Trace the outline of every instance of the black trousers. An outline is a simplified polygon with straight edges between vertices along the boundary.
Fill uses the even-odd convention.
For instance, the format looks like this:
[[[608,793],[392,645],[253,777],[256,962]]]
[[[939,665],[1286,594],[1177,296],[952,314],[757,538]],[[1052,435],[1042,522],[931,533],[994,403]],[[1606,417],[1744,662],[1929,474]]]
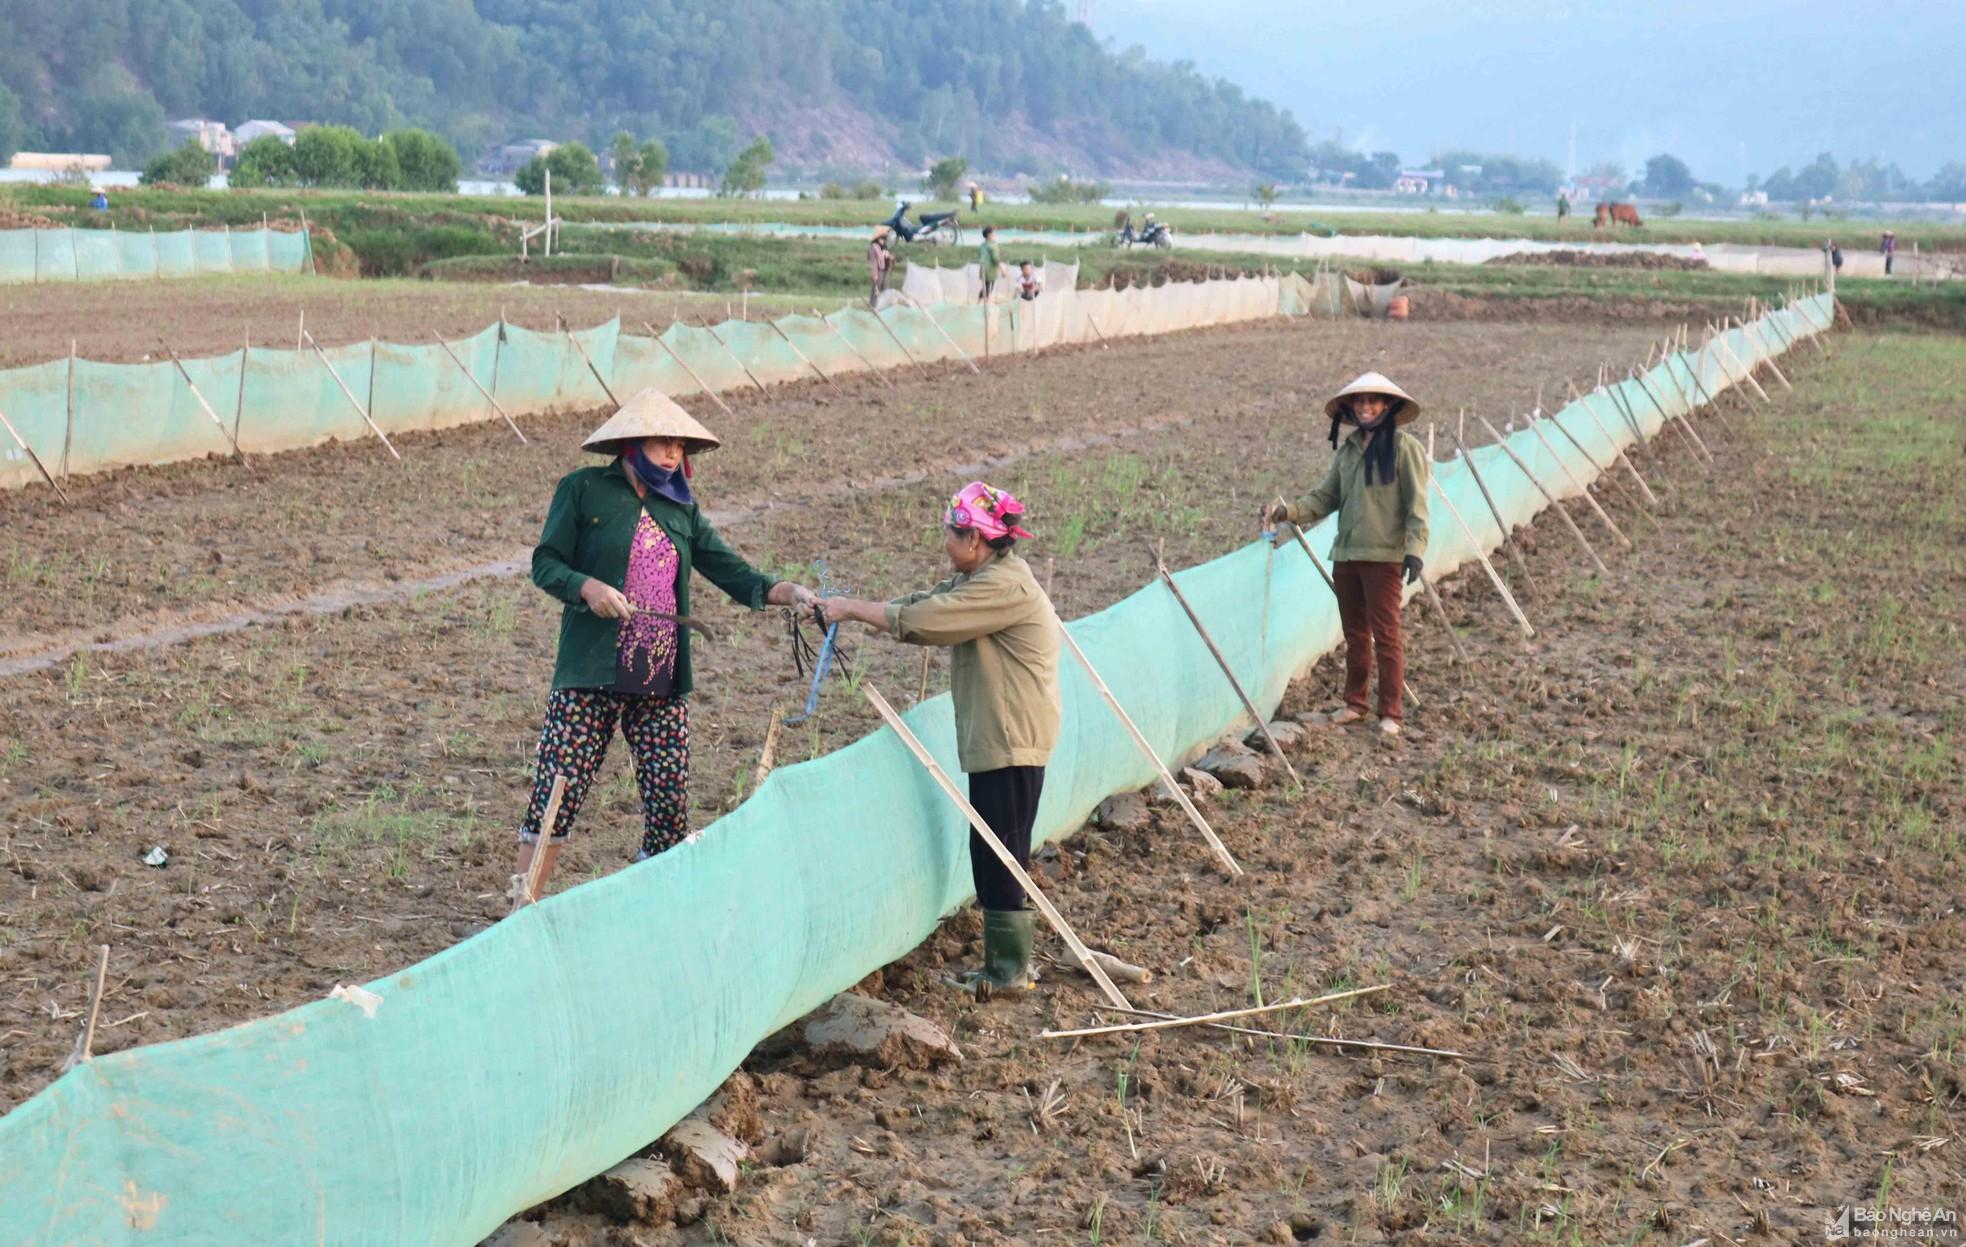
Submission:
[[[969,774],[969,801],[1019,863],[1028,870],[1033,829],[1043,786],[1045,767],[1021,766]],[[972,827],[970,837],[972,874],[979,905],[984,910],[1013,911],[1025,908],[1025,894],[1022,887]]]

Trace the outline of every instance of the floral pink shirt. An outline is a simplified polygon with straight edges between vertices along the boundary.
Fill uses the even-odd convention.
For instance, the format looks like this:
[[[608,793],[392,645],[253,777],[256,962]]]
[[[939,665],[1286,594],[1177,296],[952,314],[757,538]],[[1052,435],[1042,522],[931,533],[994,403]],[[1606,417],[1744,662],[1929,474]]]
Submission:
[[[627,694],[668,696],[672,687],[677,650],[677,623],[638,614],[620,624],[615,691]],[[635,609],[673,614],[677,611],[676,580],[679,567],[679,555],[663,528],[645,512],[640,516],[631,548],[623,593]]]

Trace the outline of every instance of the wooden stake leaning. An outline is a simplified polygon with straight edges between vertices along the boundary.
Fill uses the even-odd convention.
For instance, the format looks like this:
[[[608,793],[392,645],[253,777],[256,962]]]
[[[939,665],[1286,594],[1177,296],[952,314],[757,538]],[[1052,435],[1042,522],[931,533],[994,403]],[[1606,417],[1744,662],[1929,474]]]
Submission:
[[[1301,786],[1302,781],[1271,732],[1267,720],[1258,710],[1197,614],[1184,596],[1165,565],[1158,550],[1149,547],[1149,553],[1153,556],[1156,572],[1187,616],[1256,725],[1270,750],[1284,766],[1294,784]]]
[[[1609,465],[1601,464],[1561,422],[1548,416],[1537,424],[1546,422],[1557,428],[1590,464],[1602,480],[1608,483],[1635,512],[1643,517],[1659,531],[1663,531],[1663,527],[1637,499],[1624,489],[1622,484],[1612,472]],[[1614,444],[1615,462],[1624,462],[1643,491],[1644,495],[1655,506],[1658,500],[1644,484]]]
[[[1061,627],[1060,632],[1065,645],[1081,666],[1104,701],[1120,721],[1135,744],[1153,765],[1167,792],[1181,807],[1212,849],[1228,873],[1238,877],[1245,873],[1185,792],[1179,786],[1170,771],[1124,709],[1068,630]]]
[[[543,815],[531,862],[524,880],[523,903],[529,905],[539,902],[545,862],[564,794],[566,775],[555,773],[547,805]]]
[[[924,308],[915,300],[904,292],[901,297],[922,313],[950,344],[972,372],[981,375],[981,370],[933,315]],[[986,304],[986,329],[988,324],[987,317],[988,313]]]
[[[1217,1022],[1201,1023],[1207,1029],[1237,1034],[1290,1041],[1313,1045],[1465,1059],[1467,1055],[1454,1050],[1436,1049],[1415,1046],[1317,1036],[1299,1036],[1280,1031],[1256,1029]],[[1170,1021],[1181,1021],[1180,1016],[1152,1010],[1125,1009],[1109,1006],[1093,1006],[1099,1012],[1160,1019]]]
[[[231,438],[236,448],[243,417],[243,412],[247,375],[251,348],[249,331],[244,337],[238,390],[235,402],[235,417],[231,432]]]
[[[755,768],[749,792],[754,795],[760,788],[774,766],[776,749],[783,725],[783,713],[781,707],[773,706],[758,762]]]
[[[1334,580],[1322,561],[1313,550],[1301,528],[1293,522],[1284,521],[1285,525],[1290,531],[1297,544],[1307,557],[1335,599],[1337,595]],[[1411,687],[1403,681],[1404,696],[1417,707],[1421,701]],[[1465,655],[1460,652],[1458,639],[1449,628],[1450,641],[1465,664]]]
[[[1093,331],[1103,351],[1111,349],[1106,338],[1089,312],[1081,311],[1084,318]]]
[[[729,406],[718,395],[695,371],[661,336],[648,321],[642,322],[654,341],[668,353],[699,387],[701,391],[709,397],[727,414],[734,414]]]
[[[837,326],[815,308],[812,314],[828,327],[886,388],[893,388],[893,382],[885,376],[883,370],[878,369],[843,333]]]
[[[802,352],[777,323],[766,316],[764,320],[790,348],[798,358],[830,387],[837,391],[838,387],[814,362]]]
[[[769,397],[769,393],[764,385],[751,371],[720,336],[707,320],[703,328],[712,337],[759,391]]]
[[[1609,568],[1598,555],[1574,520],[1530,469],[1487,418],[1478,414],[1477,419],[1511,461],[1532,483],[1562,520],[1566,528],[1583,549],[1600,573],[1608,575]]]
[[[160,337],[160,342],[185,381],[197,403],[217,427],[232,449],[241,464],[252,470],[232,433],[227,429],[222,420],[201,393],[174,349]],[[242,376],[244,364],[242,358]]]
[[[1541,432],[1537,421],[1530,419],[1525,422],[1532,433],[1550,454],[1567,480],[1573,485],[1594,512],[1618,542],[1629,549],[1634,545],[1616,525],[1590,492],[1571,471],[1554,446]]]
[[[1679,377],[1676,370],[1669,365],[1666,370],[1668,378],[1673,382],[1675,394],[1687,404],[1689,414],[1699,412],[1701,405],[1696,395]],[[1723,414],[1717,404],[1708,404],[1708,409],[1728,430],[1731,435],[1734,431],[1731,421]]]
[[[1530,574],[1526,561],[1511,533],[1464,443],[1460,430],[1450,431],[1462,462],[1466,465],[1497,525],[1502,545],[1518,573],[1533,591],[1538,591]]]
[[[109,950],[108,944],[99,947],[98,964],[84,1028],[78,1038],[75,1046],[61,1067],[63,1072],[90,1061],[93,1055],[93,1043],[105,989]]]
[[[1430,472],[1429,484],[1474,548],[1477,556],[1486,573],[1520,628],[1525,639],[1533,639],[1535,632],[1519,605],[1481,546],[1480,542],[1438,482]],[[1424,582],[1428,579],[1424,575],[1419,578]],[[1428,591],[1434,592],[1429,582]]]
[[[1642,374],[1633,371],[1630,378],[1636,382],[1666,423],[1677,422],[1677,426],[1695,446],[1697,455],[1703,458],[1706,464],[1710,466],[1715,462],[1714,457],[1688,419],[1683,415],[1676,416],[1669,413]]]
[[[1146,1022],[1056,1031],[1040,1031],[1040,1038],[1056,1039],[1174,1029],[1315,1006],[1391,990],[1389,985],[1379,985],[1327,994],[1312,998],[1297,998],[1273,1004],[1225,1011],[1196,1016],[1154,1020]]]
[[[528,440],[513,419],[485,386],[478,382],[475,376],[454,351],[440,336],[432,335],[435,340],[472,383],[504,420],[524,445]]]
[[[1573,381],[1566,378],[1566,383],[1576,403],[1614,450],[1616,461],[1624,466],[1646,499],[1654,506],[1661,505],[1661,500],[1652,490],[1608,429],[1596,414],[1593,407],[1578,391]],[[1642,438],[1633,427],[1637,444],[1649,451]]]
[[[925,375],[930,375],[925,365],[915,358],[877,309],[872,313],[896,345],[906,359]]]
[[[620,402],[567,323],[556,314],[556,319],[560,319],[563,334],[583,360],[611,403],[618,408]]]
[[[67,366],[64,440],[60,464],[60,476],[66,480],[70,473],[70,457],[74,427],[75,405],[74,396],[77,359],[77,341],[72,338]],[[243,385],[243,370],[242,366],[242,389]]]
[[[385,434],[373,420],[369,413],[355,397],[311,334],[303,330],[304,339],[330,373],[345,396],[362,417],[366,425],[379,439],[394,459],[400,461],[401,457]]]
[[[16,445],[26,453],[44,479],[54,490],[64,504],[70,503],[70,499],[33,450],[25,441],[4,414],[0,412],[0,425],[4,425]]]
[[[1793,387],[1774,361],[1774,353],[1770,352],[1760,361],[1771,370],[1785,390],[1792,391]],[[1735,322],[1742,330],[1745,335],[1758,338],[1765,349],[1766,344],[1758,329],[1750,328],[1750,323],[1742,322],[1737,318]],[[1756,326],[1761,326],[1764,322],[1758,320],[1751,323]]]
[[[862,682],[862,690],[865,697],[950,800],[957,805],[985,844],[1023,888],[1036,907],[1069,948],[1077,962],[1094,981],[1110,1003],[1125,1008],[1132,1007],[1085,945],[1023,867],[1007,849],[987,822],[975,809],[871,682]]]
[[[1747,368],[1726,338],[1726,333],[1722,332],[1715,335],[1714,340],[1732,363],[1734,368],[1739,374],[1737,380],[1745,382],[1764,402],[1773,402],[1771,398],[1755,378],[1751,369]]]

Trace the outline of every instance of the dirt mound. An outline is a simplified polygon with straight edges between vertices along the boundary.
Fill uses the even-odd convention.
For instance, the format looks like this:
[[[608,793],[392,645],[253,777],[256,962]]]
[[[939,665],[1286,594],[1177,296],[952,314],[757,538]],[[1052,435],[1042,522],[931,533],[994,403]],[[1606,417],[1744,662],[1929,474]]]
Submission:
[[[1351,280],[1362,285],[1373,286],[1382,286],[1396,284],[1402,280],[1403,274],[1397,270],[1382,268],[1350,270],[1345,275]]]
[[[5,209],[0,209],[0,229],[20,229],[60,228],[60,224],[44,216],[20,213]]]
[[[1708,261],[1643,250],[1609,253],[1561,249],[1550,251],[1512,253],[1485,261],[1489,265],[1614,268],[1668,271],[1701,271],[1709,269]]]

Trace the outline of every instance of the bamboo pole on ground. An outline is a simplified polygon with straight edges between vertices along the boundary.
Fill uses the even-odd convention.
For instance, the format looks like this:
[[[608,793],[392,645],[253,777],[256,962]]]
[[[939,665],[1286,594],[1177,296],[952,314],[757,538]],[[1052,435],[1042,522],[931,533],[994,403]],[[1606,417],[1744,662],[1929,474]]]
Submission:
[[[893,389],[893,382],[885,376],[883,370],[878,369],[833,323],[815,307],[812,314],[828,327],[886,388]]]
[[[472,383],[504,420],[523,444],[528,441],[513,419],[485,386],[478,382],[475,376],[454,351],[440,336],[433,335],[435,340]]]
[[[1131,718],[1068,630],[1061,627],[1060,632],[1066,647],[1081,666],[1098,693],[1122,724],[1133,742],[1154,767],[1166,791],[1184,811],[1231,876],[1242,876],[1244,871],[1187,795],[1180,787],[1168,768]]]
[[[1601,574],[1608,574],[1609,568],[1598,555],[1574,520],[1508,443],[1503,436],[1486,417],[1477,414],[1478,421],[1512,462],[1544,497]]]
[[[1632,478],[1651,505],[1659,505],[1659,496],[1653,493],[1645,478],[1638,473],[1638,466],[1627,457],[1623,446],[1618,445],[1618,440],[1610,435],[1610,429],[1604,428],[1604,421],[1600,421],[1581,393],[1577,393],[1577,382],[1563,377],[1563,385],[1571,387],[1571,397],[1577,400],[1577,405],[1583,408],[1583,412],[1598,432],[1598,436],[1611,445],[1610,449],[1618,458],[1618,462],[1624,465],[1624,471],[1632,473]],[[1563,430],[1563,425],[1556,426]],[[1583,451],[1583,446],[1576,447]],[[1565,429],[1565,433],[1569,433],[1569,429]]]
[[[733,414],[732,410],[721,398],[695,371],[660,335],[649,322],[643,321],[644,326],[655,342],[667,352],[713,402],[728,415]]]
[[[1333,1037],[1290,1034],[1282,1031],[1256,1029],[1217,1022],[1196,1023],[1208,1029],[1247,1036],[1282,1040],[1310,1045],[1465,1059],[1466,1055],[1458,1051]],[[1098,1011],[1170,1021],[1183,1021],[1180,1016],[1159,1011],[1135,1009],[1125,1010],[1110,1006],[1094,1006]]]
[[[1244,689],[1241,682],[1166,567],[1158,550],[1149,546],[1157,574],[1188,618],[1251,717],[1270,750],[1283,765],[1294,783],[1301,786],[1302,781],[1269,728],[1267,719],[1262,715]]]
[[[209,417],[232,448],[240,463],[247,467],[249,471],[253,470],[234,438],[215,411],[205,399],[174,349],[160,337],[160,341],[200,407]]]
[[[1533,639],[1535,631],[1512,594],[1482,548],[1481,543],[1444,490],[1430,472],[1429,484],[1475,549],[1476,555],[1488,577],[1519,626],[1525,639]],[[1429,592],[1436,592],[1426,576],[1419,576]]]
[[[972,372],[981,375],[981,370],[933,315],[913,298],[902,291],[902,298],[923,314],[953,348]],[[986,331],[988,324],[988,312],[986,304]]]
[[[1147,1022],[1057,1031],[1047,1030],[1041,1032],[1039,1038],[1076,1038],[1100,1035],[1133,1033],[1189,1027],[1288,1010],[1305,1008],[1390,990],[1390,985],[1375,986],[1330,993],[1312,998],[1294,998],[1289,1001],[1181,1018],[1152,1020]]]
[[[1555,447],[1542,433],[1536,420],[1526,420],[1527,427],[1556,462],[1559,469],[1618,542],[1629,549],[1634,545],[1619,528],[1590,492],[1568,467]]]
[[[64,504],[70,503],[69,497],[49,472],[38,456],[20,435],[18,431],[6,417],[4,412],[0,412],[0,425],[4,425],[15,444],[26,453],[44,479],[54,490]]]
[[[837,391],[837,385],[786,335],[780,326],[767,315],[763,319],[791,349],[798,358],[830,387]]]
[[[562,331],[568,341],[580,356],[606,395],[610,403],[618,408],[621,404],[611,388],[577,338],[566,321],[556,313],[556,319],[560,319]]]
[[[1296,542],[1336,600],[1337,594],[1333,577],[1309,543],[1301,527],[1292,522],[1284,521]],[[1466,665],[1467,659],[1450,625],[1448,632],[1450,643],[1459,659]],[[1420,700],[1409,684],[1403,683],[1403,691],[1407,699],[1413,702],[1416,707],[1420,704]]]
[[[877,309],[872,313],[896,345],[906,359],[925,375],[930,375],[925,365],[915,358]]]
[[[536,904],[541,898],[540,890],[543,885],[544,866],[563,799],[566,783],[566,775],[555,773],[548,801],[543,815],[529,868],[524,878],[521,905]]]
[[[708,322],[706,317],[706,322],[702,327],[717,343],[759,391],[769,397],[769,393],[765,386],[735,353]]]
[[[1125,1008],[1132,1007],[1086,946],[1024,868],[1008,850],[987,821],[980,815],[871,682],[862,682],[863,695],[950,800],[957,805],[985,845],[1020,884],[1039,911],[1067,945],[1080,966],[1094,981],[1110,1003]]]
[[[1659,413],[1663,421],[1670,423],[1677,421],[1678,427],[1694,445],[1699,456],[1703,457],[1707,465],[1712,465],[1715,461],[1714,457],[1690,422],[1683,414],[1676,416],[1669,413],[1642,374],[1634,372],[1631,377]]]
[[[316,340],[303,330],[304,339],[330,373],[345,396],[362,417],[366,425],[379,439],[394,459],[400,461],[401,457],[386,435],[374,421],[369,413],[355,397]]]
[[[1598,474],[1598,478],[1608,483],[1624,501],[1658,530],[1663,531],[1662,527],[1641,502],[1628,491],[1612,472],[1610,466],[1600,463],[1560,421],[1547,416],[1542,420],[1535,421],[1536,424],[1548,423],[1557,428],[1564,436],[1587,460]],[[1632,476],[1638,482],[1646,497],[1655,505],[1657,500],[1632,468]],[[1629,464],[1614,444],[1615,462],[1623,461],[1629,469]]]
[[[1462,462],[1466,465],[1498,527],[1502,546],[1518,573],[1532,590],[1539,592],[1522,554],[1485,483],[1462,438],[1461,432],[1457,429],[1450,432]]]

